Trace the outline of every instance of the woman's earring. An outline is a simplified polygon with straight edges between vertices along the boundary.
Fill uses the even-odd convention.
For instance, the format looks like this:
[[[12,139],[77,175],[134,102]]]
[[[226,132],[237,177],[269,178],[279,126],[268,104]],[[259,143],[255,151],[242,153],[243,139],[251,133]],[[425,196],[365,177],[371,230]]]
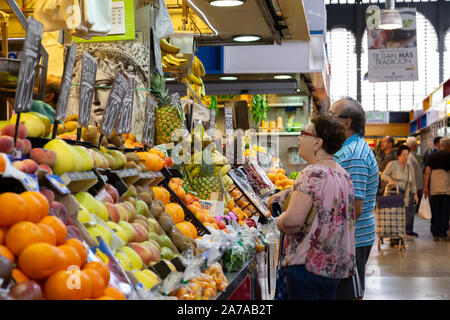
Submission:
[[[314,151],[314,156],[317,156],[317,151]]]

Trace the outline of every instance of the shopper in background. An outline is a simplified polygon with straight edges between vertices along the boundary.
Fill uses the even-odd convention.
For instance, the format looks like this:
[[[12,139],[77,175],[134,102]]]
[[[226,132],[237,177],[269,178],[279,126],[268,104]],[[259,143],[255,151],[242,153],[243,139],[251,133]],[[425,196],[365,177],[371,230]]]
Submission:
[[[434,144],[434,146],[426,151],[423,157],[423,162],[424,168],[422,169],[426,170],[425,169],[429,160],[429,157],[434,153],[439,151],[440,149],[440,141],[442,137],[438,136],[436,137],[435,137],[433,142]]]
[[[380,166],[379,165],[380,172],[383,172],[389,162],[397,159],[394,149],[394,143],[395,143],[393,138],[389,136],[384,136],[381,142],[381,145]]]
[[[286,235],[284,246],[285,254],[282,263],[286,268],[288,291],[288,299],[299,300],[335,300],[336,290],[341,279],[349,277],[354,269],[355,261],[355,215],[353,199],[353,186],[349,174],[333,160],[333,154],[340,149],[345,140],[344,127],[336,120],[329,116],[321,115],[312,119],[311,123],[307,125],[299,140],[299,155],[308,162],[308,166],[302,170],[295,183],[289,199],[287,210],[277,218],[277,228]],[[274,199],[284,203],[288,191],[272,196],[267,206],[271,209]]]
[[[335,155],[335,160],[350,174],[354,187],[354,195],[356,222],[356,259],[358,274],[360,280],[362,295],[364,295],[365,283],[365,271],[366,265],[371,249],[376,237],[376,228],[374,214],[377,190],[379,182],[379,174],[378,165],[374,154],[364,139],[366,118],[364,110],[359,102],[350,98],[344,98],[334,103],[330,111],[345,127],[345,134],[346,140],[342,148]],[[353,280],[351,276],[341,282],[337,292],[337,299],[344,299],[348,300],[358,298],[355,294],[353,287]]]
[[[414,204],[418,203],[417,189],[415,180],[415,176],[413,166],[409,164],[410,152],[410,148],[404,144],[397,149],[397,154],[398,160],[391,161],[381,175],[381,179],[388,185],[394,185],[398,187],[400,193],[404,194],[405,198],[406,216],[406,234],[411,236],[418,237],[418,234],[413,231],[415,209],[414,211]]]
[[[441,239],[448,239],[447,232],[449,228],[450,212],[450,138],[447,137],[440,140],[440,151],[434,153],[430,156],[425,173],[425,181],[423,193],[426,196],[430,196],[430,203],[432,216],[431,221],[431,232],[433,236],[433,240],[437,241]]]
[[[43,101],[39,100],[33,100],[31,111],[37,112],[42,114],[48,117],[53,125],[54,122],[54,118],[56,111],[57,102],[58,100],[60,87],[61,83],[61,79],[57,77],[52,76],[48,76],[46,86],[45,96]]]
[[[408,161],[409,165],[413,167],[416,186],[417,187],[418,201],[417,205],[413,211],[416,213],[420,205],[424,183],[424,177],[422,169],[422,162],[419,155],[417,153],[418,148],[417,139],[414,137],[408,137],[405,144],[409,147],[411,151]],[[419,236],[415,233],[411,235],[416,237]]]

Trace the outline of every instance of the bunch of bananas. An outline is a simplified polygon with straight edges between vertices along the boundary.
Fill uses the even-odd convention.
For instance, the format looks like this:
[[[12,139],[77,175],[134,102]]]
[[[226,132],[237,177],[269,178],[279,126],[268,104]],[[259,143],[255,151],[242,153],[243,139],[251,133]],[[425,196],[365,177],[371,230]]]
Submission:
[[[186,81],[191,85],[195,92],[198,96],[203,97],[206,95],[205,92],[205,88],[202,79],[200,78],[206,75],[205,69],[202,62],[199,60],[197,56],[194,56],[194,59],[191,73],[186,77],[183,79]]]
[[[179,54],[180,48],[175,46],[171,44],[164,38],[160,40],[161,53],[162,57],[162,62],[163,70],[166,72],[171,70],[169,69],[177,68],[181,66],[187,62],[187,59],[182,58],[182,54],[180,52]],[[181,55],[181,57],[177,56]]]

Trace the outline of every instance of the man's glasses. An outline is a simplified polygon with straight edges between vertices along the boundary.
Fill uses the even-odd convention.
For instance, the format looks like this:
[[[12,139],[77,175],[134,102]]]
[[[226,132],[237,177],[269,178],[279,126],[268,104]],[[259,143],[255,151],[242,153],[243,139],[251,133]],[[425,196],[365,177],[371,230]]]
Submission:
[[[331,117],[344,119],[347,118],[347,117],[331,113],[328,113],[328,116],[332,116]]]

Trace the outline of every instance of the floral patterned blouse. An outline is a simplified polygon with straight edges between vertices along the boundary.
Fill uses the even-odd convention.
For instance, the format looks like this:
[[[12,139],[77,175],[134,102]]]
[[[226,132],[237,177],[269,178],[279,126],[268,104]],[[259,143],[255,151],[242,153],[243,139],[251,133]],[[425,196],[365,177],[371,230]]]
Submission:
[[[304,264],[308,271],[317,275],[329,278],[341,279],[351,276],[355,265],[355,215],[353,195],[353,185],[349,174],[340,172],[323,165],[310,165],[301,172],[294,185],[294,190],[300,191],[313,198],[313,205],[316,209],[316,213],[308,234],[289,235],[285,236],[283,265],[287,266]]]

